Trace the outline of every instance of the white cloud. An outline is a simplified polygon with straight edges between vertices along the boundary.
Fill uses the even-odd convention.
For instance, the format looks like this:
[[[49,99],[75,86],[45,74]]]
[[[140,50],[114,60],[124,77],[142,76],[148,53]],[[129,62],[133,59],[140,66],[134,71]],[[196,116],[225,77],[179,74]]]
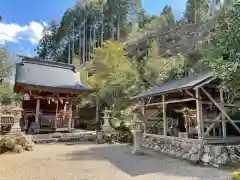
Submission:
[[[47,25],[45,22],[41,21],[40,23],[38,22],[33,21],[28,24],[29,25],[21,26],[17,24],[12,24],[14,23],[8,24],[0,23],[0,44],[3,44],[7,42],[17,42],[20,40],[27,40],[31,42],[33,44],[37,44],[38,42],[42,37],[43,28],[47,26]]]
[[[45,21],[41,21],[45,28],[48,24],[45,22]]]

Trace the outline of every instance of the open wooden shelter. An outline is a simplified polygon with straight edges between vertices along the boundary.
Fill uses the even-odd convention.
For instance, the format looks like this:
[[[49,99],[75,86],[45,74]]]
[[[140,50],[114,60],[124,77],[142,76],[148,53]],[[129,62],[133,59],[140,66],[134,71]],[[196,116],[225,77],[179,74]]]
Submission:
[[[238,114],[240,105],[237,98],[231,102],[227,102],[228,93],[223,91],[220,87],[221,83],[221,80],[217,79],[212,72],[206,72],[188,76],[178,80],[169,81],[158,86],[154,87],[147,91],[137,95],[132,99],[141,99],[143,103],[142,108],[142,112],[146,126],[144,130],[145,135],[154,137],[159,136],[167,138],[174,137],[193,139],[197,141],[202,140],[207,143],[220,143],[233,143],[240,142],[240,119],[234,118],[234,114]],[[158,117],[155,117],[154,125],[150,127],[151,121],[152,121],[147,112],[152,110],[154,109],[160,112]],[[158,131],[152,131],[153,126],[155,128],[159,127]]]
[[[22,107],[24,111],[23,113],[23,117],[21,121],[21,129],[30,133],[35,133],[59,131],[71,131],[74,127],[74,122],[72,116],[72,102],[77,99],[87,95],[94,91],[82,85],[80,81],[74,65],[61,63],[50,61],[39,60],[26,57],[24,57],[22,62],[18,63],[16,69],[15,81],[14,90],[17,93],[23,93],[23,98]]]

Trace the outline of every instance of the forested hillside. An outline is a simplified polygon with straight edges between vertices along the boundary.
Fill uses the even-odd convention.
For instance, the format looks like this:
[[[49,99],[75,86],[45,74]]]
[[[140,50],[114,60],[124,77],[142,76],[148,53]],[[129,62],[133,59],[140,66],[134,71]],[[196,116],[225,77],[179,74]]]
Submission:
[[[129,99],[133,95],[160,83],[192,73],[200,72],[204,69],[213,70],[225,83],[225,88],[235,88],[237,93],[239,88],[238,81],[239,61],[238,54],[240,46],[240,24],[239,19],[240,3],[233,0],[227,0],[219,10],[213,11],[211,3],[206,0],[188,0],[187,3],[184,17],[178,21],[174,16],[171,7],[166,5],[163,10],[156,15],[150,15],[141,7],[141,0],[90,0],[92,1],[81,0],[73,7],[66,11],[60,22],[53,20],[44,31],[44,35],[37,48],[37,52],[40,58],[65,62],[74,63],[80,72],[82,82],[97,90],[100,100],[101,107],[107,106],[112,108],[114,117],[127,119],[127,111],[133,102]],[[81,102],[81,106],[91,105],[95,105],[94,97],[91,96]]]

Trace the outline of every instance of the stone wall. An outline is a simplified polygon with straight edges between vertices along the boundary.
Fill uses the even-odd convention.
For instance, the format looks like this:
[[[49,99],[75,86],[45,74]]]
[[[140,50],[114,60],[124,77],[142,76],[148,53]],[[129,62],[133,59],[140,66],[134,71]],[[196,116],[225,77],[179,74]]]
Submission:
[[[224,165],[233,164],[239,162],[240,162],[240,145],[229,146],[225,145],[203,145],[200,140],[182,138],[174,137],[166,137],[159,135],[147,135],[142,137],[141,147],[142,146],[148,148],[155,150],[153,151],[161,152],[184,159],[189,160],[193,162],[197,162],[201,163],[205,165],[209,165],[217,167]]]

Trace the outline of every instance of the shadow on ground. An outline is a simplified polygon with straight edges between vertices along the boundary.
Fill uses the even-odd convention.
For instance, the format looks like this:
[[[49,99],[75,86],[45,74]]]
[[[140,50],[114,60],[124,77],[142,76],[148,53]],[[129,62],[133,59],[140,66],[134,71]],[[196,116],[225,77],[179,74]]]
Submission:
[[[97,160],[109,161],[109,162],[122,171],[133,177],[143,175],[154,173],[159,173],[173,176],[184,177],[192,177],[198,179],[222,179],[219,177],[228,176],[229,173],[213,168],[206,167],[194,166],[187,162],[179,159],[172,158],[161,153],[155,153],[148,151],[145,152],[145,155],[140,156],[136,156],[131,153],[132,147],[128,145],[115,144],[113,145],[95,145],[87,150],[81,151],[74,151],[63,155],[68,159],[76,161]]]

